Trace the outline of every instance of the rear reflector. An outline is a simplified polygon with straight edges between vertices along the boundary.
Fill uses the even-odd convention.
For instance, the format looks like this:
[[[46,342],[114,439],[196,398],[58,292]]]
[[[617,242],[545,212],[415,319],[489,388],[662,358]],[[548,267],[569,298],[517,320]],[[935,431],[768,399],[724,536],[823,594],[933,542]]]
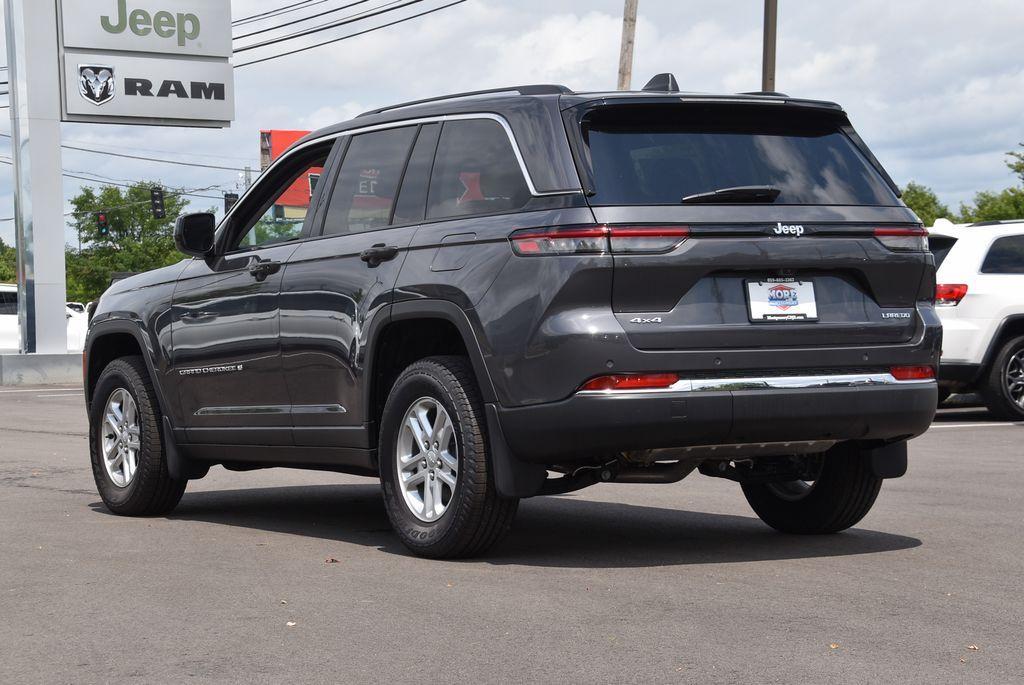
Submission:
[[[667,388],[671,386],[679,380],[679,375],[671,373],[656,373],[652,374],[625,374],[601,376],[593,379],[584,384],[579,390],[583,391],[590,391],[658,389]]]
[[[897,366],[890,369],[891,374],[897,381],[922,380],[935,379],[935,369],[931,366]]]
[[[689,236],[689,228],[684,226],[643,225],[637,226],[624,226],[588,225],[530,229],[514,232],[510,237],[513,249],[517,254],[526,256],[609,253],[622,253],[633,254],[642,253],[653,254],[669,252]]]
[[[928,234],[925,228],[918,227],[884,227],[874,229],[874,235],[876,239],[892,251],[905,252],[926,252],[928,248]]]
[[[943,306],[957,306],[966,295],[968,291],[968,284],[938,284],[936,287],[936,296],[935,294],[936,305]]]

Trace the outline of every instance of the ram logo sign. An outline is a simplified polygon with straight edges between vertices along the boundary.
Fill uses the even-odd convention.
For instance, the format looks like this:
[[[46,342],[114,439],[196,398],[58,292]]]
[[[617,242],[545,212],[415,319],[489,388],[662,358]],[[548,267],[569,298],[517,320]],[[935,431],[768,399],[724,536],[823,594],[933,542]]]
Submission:
[[[78,70],[80,95],[88,101],[95,105],[102,105],[112,100],[116,94],[113,68],[108,66],[86,65],[79,65]]]

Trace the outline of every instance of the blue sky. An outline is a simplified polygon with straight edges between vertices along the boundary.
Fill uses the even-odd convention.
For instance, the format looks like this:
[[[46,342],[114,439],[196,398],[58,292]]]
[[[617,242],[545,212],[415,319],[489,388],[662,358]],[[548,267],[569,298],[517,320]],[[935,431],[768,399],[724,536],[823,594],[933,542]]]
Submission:
[[[941,199],[954,206],[978,190],[1003,188],[1016,180],[1004,166],[1004,153],[1024,140],[1024,55],[1020,30],[1024,23],[1024,3],[1017,0],[979,0],[969,3],[946,0],[816,0],[780,0],[777,88],[792,95],[837,100],[898,183],[915,180],[935,188]],[[76,124],[64,124],[64,140],[85,147],[237,167],[258,166],[258,131],[262,128],[316,128],[380,105],[448,92],[526,83],[561,83],[578,90],[614,88],[621,23],[622,0],[470,0],[451,9],[342,43],[236,71],[237,119],[230,129],[220,131]],[[760,88],[762,0],[640,0],[634,88],[657,72],[673,71],[685,91],[734,92]],[[171,186],[236,188],[241,181],[238,172],[153,164],[65,150],[63,167],[123,179],[146,178]],[[283,0],[234,0],[233,13],[237,18],[286,4]],[[13,216],[10,168],[0,165],[0,219]],[[0,222],[0,239],[13,240],[13,222]],[[64,184],[65,200],[77,192],[80,182],[69,178]],[[194,199],[194,208],[219,204],[216,200]],[[0,154],[9,155],[9,141],[0,137]],[[0,118],[0,132],[9,132],[10,122]]]

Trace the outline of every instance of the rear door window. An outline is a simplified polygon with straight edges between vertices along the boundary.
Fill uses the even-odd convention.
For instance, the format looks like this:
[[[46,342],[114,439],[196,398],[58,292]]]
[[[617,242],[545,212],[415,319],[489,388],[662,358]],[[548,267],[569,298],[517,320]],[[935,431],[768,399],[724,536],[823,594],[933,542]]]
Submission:
[[[899,205],[895,194],[840,127],[842,122],[830,115],[800,113],[787,108],[787,112],[751,105],[722,107],[717,106],[614,106],[596,109],[584,118],[582,131],[590,161],[596,192],[591,201],[595,205],[678,205],[683,197],[743,186],[770,186],[781,190],[773,205]]]
[[[0,292],[0,315],[18,315],[18,299],[17,292],[8,292]]]
[[[427,219],[438,219],[510,212],[520,209],[530,200],[531,195],[507,134],[499,123],[490,119],[447,121],[443,126],[431,177],[427,213]]]
[[[1008,236],[999,238],[994,241],[983,263],[981,271],[986,274],[1024,274],[1024,235]]]
[[[417,127],[411,126],[367,133],[354,136],[350,143],[332,192],[323,234],[357,233],[382,229],[390,225],[395,199]]]
[[[395,209],[392,224],[399,225],[424,221],[430,175],[441,127],[440,124],[425,124],[420,130],[404,176]]]

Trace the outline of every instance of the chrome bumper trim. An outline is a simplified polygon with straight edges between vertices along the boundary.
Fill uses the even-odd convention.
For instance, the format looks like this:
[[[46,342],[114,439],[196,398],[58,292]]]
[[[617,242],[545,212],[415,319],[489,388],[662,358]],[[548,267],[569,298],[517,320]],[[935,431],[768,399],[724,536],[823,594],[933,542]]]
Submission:
[[[728,391],[776,389],[802,389],[864,387],[894,385],[911,385],[927,383],[935,383],[935,379],[898,380],[890,373],[874,373],[869,374],[818,375],[738,378],[681,379],[669,387],[653,389],[586,390],[576,393],[580,395],[620,395]]]

